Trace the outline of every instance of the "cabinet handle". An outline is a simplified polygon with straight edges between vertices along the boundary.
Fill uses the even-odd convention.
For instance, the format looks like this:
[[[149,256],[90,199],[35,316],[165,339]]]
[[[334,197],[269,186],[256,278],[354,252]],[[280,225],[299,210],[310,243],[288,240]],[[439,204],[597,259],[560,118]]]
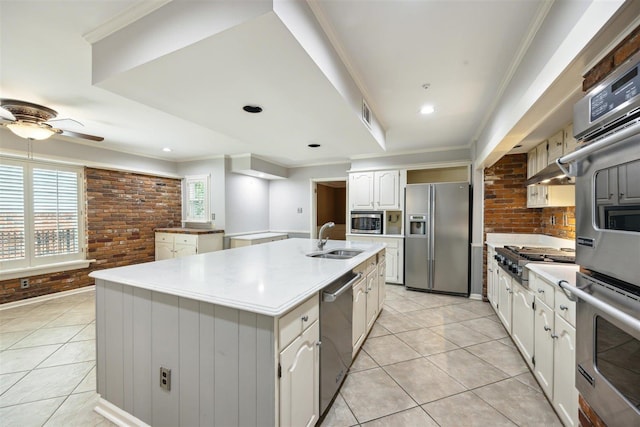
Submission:
[[[551,329],[549,326],[545,325],[544,328],[545,331],[550,331]]]
[[[624,196],[624,193],[619,193],[619,196],[622,197]]]
[[[545,291],[544,289],[540,288],[536,291],[539,293],[544,293]]]
[[[303,315],[305,316],[301,316],[303,317],[301,318],[303,322],[307,322],[309,318],[308,319],[308,315]]]
[[[564,305],[561,305],[559,306],[560,310],[568,310],[568,307]]]
[[[322,343],[319,339],[316,343],[316,346],[320,347]]]
[[[550,335],[552,339],[556,339],[560,337],[559,336],[555,334],[552,334]]]

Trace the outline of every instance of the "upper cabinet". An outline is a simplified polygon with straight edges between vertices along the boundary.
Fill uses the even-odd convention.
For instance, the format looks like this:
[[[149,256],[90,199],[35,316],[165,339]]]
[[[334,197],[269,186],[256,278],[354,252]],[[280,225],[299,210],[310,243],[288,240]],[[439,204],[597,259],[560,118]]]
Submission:
[[[364,172],[351,173],[349,177],[349,204],[351,210],[386,210],[401,209],[400,174],[400,170],[390,170],[386,171]]]
[[[568,124],[563,130],[564,136],[564,141],[563,154],[568,154],[576,150],[578,146],[578,141],[574,138],[573,133],[573,123]]]
[[[555,163],[555,161],[563,155],[564,151],[564,132],[565,131],[561,130],[549,138],[548,143],[548,153],[546,165]]]

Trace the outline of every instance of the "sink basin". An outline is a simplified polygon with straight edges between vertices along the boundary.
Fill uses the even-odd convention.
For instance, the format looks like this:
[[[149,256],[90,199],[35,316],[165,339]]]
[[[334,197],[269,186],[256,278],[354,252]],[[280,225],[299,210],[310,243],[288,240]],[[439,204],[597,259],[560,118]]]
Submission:
[[[344,249],[336,249],[323,252],[319,252],[315,253],[307,254],[307,256],[315,258],[336,259],[350,259],[363,252],[362,250]]]

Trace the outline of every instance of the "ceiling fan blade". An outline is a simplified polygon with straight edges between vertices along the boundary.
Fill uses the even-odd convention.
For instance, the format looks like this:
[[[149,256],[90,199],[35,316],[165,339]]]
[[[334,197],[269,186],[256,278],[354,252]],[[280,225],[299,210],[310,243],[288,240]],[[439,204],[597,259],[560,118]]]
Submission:
[[[99,142],[104,140],[104,138],[103,137],[86,134],[77,132],[60,129],[57,129],[60,131],[59,134],[70,137],[77,138],[85,139]]]
[[[0,115],[0,125],[11,124],[9,123],[14,123],[15,121],[8,118],[2,117]]]
[[[0,107],[0,118],[12,121],[15,121],[16,119],[14,115],[8,110],[2,107]]]
[[[61,118],[59,119],[55,118],[57,119],[52,119],[47,121],[47,123],[54,123],[59,126],[60,125],[64,126],[69,125],[78,125],[84,128],[84,124],[74,119],[70,118]]]

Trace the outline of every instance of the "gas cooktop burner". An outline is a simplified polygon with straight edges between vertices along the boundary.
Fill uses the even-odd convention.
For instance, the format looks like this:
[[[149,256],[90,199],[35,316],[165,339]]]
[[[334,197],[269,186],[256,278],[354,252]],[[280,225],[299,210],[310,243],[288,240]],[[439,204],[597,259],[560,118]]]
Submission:
[[[559,249],[547,247],[532,247],[507,246],[496,248],[496,254],[494,258],[501,264],[506,271],[522,284],[528,283],[526,268],[524,269],[525,265],[532,262],[537,263],[575,263],[575,250],[570,248],[563,248]]]

